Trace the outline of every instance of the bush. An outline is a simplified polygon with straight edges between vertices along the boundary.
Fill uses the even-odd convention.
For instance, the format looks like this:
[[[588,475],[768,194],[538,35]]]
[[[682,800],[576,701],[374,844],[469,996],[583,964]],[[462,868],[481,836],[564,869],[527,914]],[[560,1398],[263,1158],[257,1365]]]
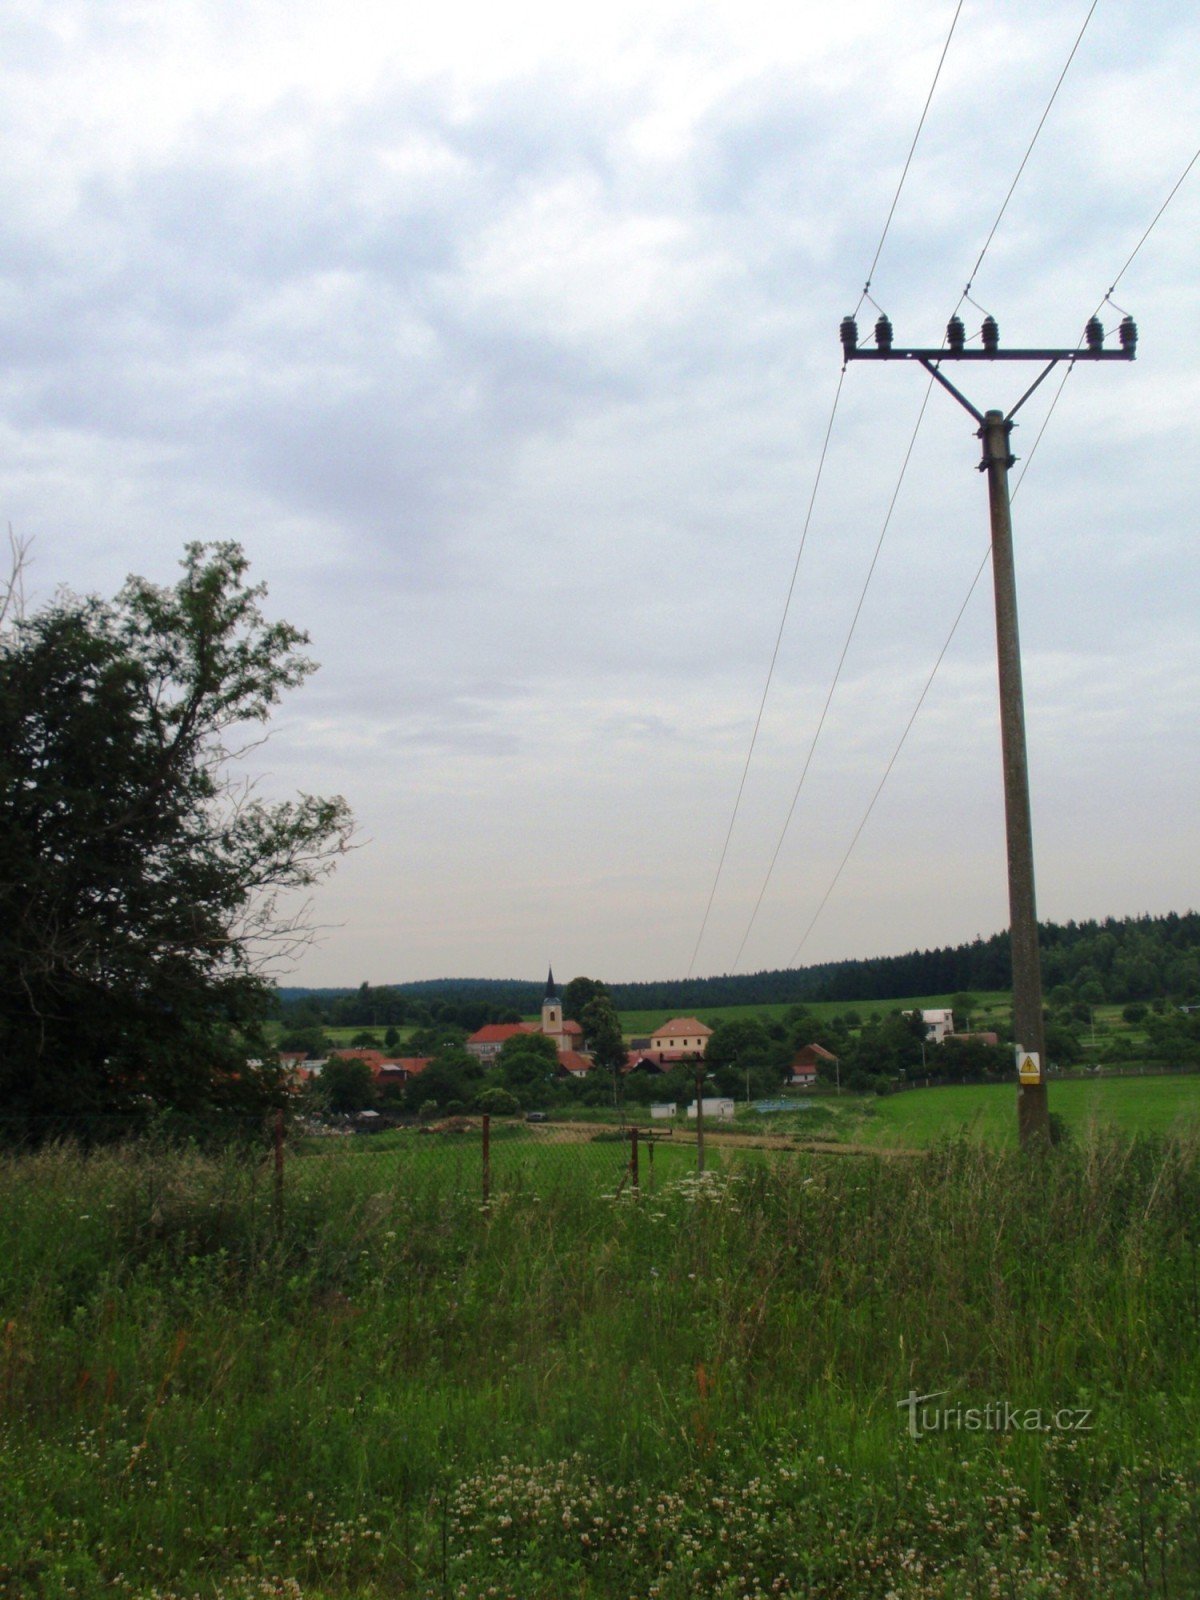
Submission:
[[[498,1116],[509,1116],[519,1114],[520,1104],[516,1097],[506,1089],[499,1087],[493,1087],[481,1091],[475,1098],[475,1108],[486,1114]]]

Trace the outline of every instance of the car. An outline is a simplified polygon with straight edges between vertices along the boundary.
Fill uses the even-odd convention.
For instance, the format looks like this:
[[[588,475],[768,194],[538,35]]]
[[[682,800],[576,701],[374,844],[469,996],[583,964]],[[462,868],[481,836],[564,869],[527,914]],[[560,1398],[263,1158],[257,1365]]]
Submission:
[[[526,1122],[533,1123],[540,1123],[548,1121],[547,1113],[543,1111],[531,1111],[526,1113],[525,1118]]]

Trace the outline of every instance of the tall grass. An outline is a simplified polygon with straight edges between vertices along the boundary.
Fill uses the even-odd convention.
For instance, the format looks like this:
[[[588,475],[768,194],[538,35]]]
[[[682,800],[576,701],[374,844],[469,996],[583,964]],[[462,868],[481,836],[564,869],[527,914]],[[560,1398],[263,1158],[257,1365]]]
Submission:
[[[275,1214],[270,1165],[244,1155],[130,1148],[84,1154],[64,1146],[0,1162],[0,1593],[53,1599],[73,1594],[556,1595],[1055,1596],[1187,1595],[1200,1561],[1196,1439],[1200,1439],[1200,1155],[1195,1144],[1094,1137],[1036,1160],[963,1142],[908,1162],[724,1154],[724,1169],[705,1178],[662,1176],[654,1193],[613,1198],[615,1166],[529,1168],[485,1206],[455,1157],[302,1157],[289,1164],[282,1217]],[[913,1440],[898,1402],[912,1391],[963,1407],[1089,1411],[1089,1431],[933,1431]]]

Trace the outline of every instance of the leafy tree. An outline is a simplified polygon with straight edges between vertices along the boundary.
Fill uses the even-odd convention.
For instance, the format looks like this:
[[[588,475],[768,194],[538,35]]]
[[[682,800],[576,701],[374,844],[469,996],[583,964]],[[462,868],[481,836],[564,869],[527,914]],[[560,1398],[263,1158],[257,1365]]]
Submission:
[[[772,1042],[761,1022],[747,1018],[738,1018],[718,1023],[708,1041],[704,1057],[706,1065],[713,1070],[729,1065],[744,1067],[762,1065],[772,1056]]]
[[[577,1021],[583,1025],[584,1012],[594,999],[609,996],[609,991],[603,982],[583,976],[577,976],[567,983],[562,993],[563,1014],[566,1019]]]
[[[350,1041],[350,1048],[357,1048],[376,1049],[380,1048],[380,1042],[378,1036],[369,1030],[364,1029],[357,1032]]]
[[[627,1052],[619,1018],[606,992],[593,997],[579,1019],[596,1067],[614,1075],[624,1064]]]
[[[408,1053],[414,1056],[436,1056],[448,1050],[461,1050],[467,1036],[464,1029],[451,1025],[426,1025],[415,1029],[408,1040]]]
[[[291,1052],[304,1051],[307,1056],[321,1058],[326,1056],[328,1048],[326,1036],[320,1027],[291,1030],[283,1034],[277,1047],[280,1052]]]
[[[557,1066],[558,1054],[554,1041],[541,1034],[519,1033],[505,1040],[499,1053],[498,1063],[504,1087],[519,1097],[545,1084],[547,1079],[553,1077]]]
[[[236,544],[188,545],[180,581],[168,589],[131,577],[113,602],[62,596],[28,619],[9,621],[0,646],[0,1108],[36,1114],[260,1104],[275,1092],[275,1070],[250,1064],[271,1055],[262,1027],[274,1003],[263,965],[305,941],[304,920],[284,915],[279,896],[317,882],[350,841],[350,814],[341,798],[269,803],[234,776],[233,763],[254,745],[236,732],[266,722],[284,691],[299,686],[315,667],[301,652],[307,637],[286,623],[267,623],[258,605],[265,590],[246,585],[247,561]]]
[[[406,1087],[405,1102],[410,1109],[419,1109],[424,1116],[426,1103],[446,1109],[454,1102],[465,1103],[471,1099],[483,1078],[483,1069],[478,1059],[460,1047],[450,1046],[435,1056],[417,1077],[412,1079]]]
[[[476,1095],[475,1104],[479,1111],[498,1116],[509,1116],[517,1114],[520,1110],[520,1103],[514,1095],[502,1087],[494,1086],[482,1090]]]
[[[384,1037],[384,1048],[390,1051],[394,1051],[400,1043],[400,1036],[398,1030],[395,1026],[389,1026],[386,1030]]]
[[[320,1090],[325,1103],[329,1110],[336,1113],[354,1113],[374,1107],[376,1099],[376,1088],[369,1065],[359,1057],[333,1057],[327,1061],[320,1075]]]

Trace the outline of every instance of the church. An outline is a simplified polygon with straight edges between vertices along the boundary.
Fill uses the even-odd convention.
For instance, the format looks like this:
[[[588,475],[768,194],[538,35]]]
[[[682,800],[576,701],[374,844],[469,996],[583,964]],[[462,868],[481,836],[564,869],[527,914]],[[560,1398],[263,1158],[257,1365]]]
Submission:
[[[476,1031],[466,1042],[466,1049],[485,1064],[492,1064],[498,1056],[505,1041],[518,1033],[540,1033],[554,1042],[559,1058],[559,1071],[580,1077],[592,1068],[591,1059],[579,1049],[583,1039],[583,1031],[578,1022],[564,1017],[562,1004],[551,966],[542,1003],[540,1025],[528,1023],[502,1024],[488,1024]]]

